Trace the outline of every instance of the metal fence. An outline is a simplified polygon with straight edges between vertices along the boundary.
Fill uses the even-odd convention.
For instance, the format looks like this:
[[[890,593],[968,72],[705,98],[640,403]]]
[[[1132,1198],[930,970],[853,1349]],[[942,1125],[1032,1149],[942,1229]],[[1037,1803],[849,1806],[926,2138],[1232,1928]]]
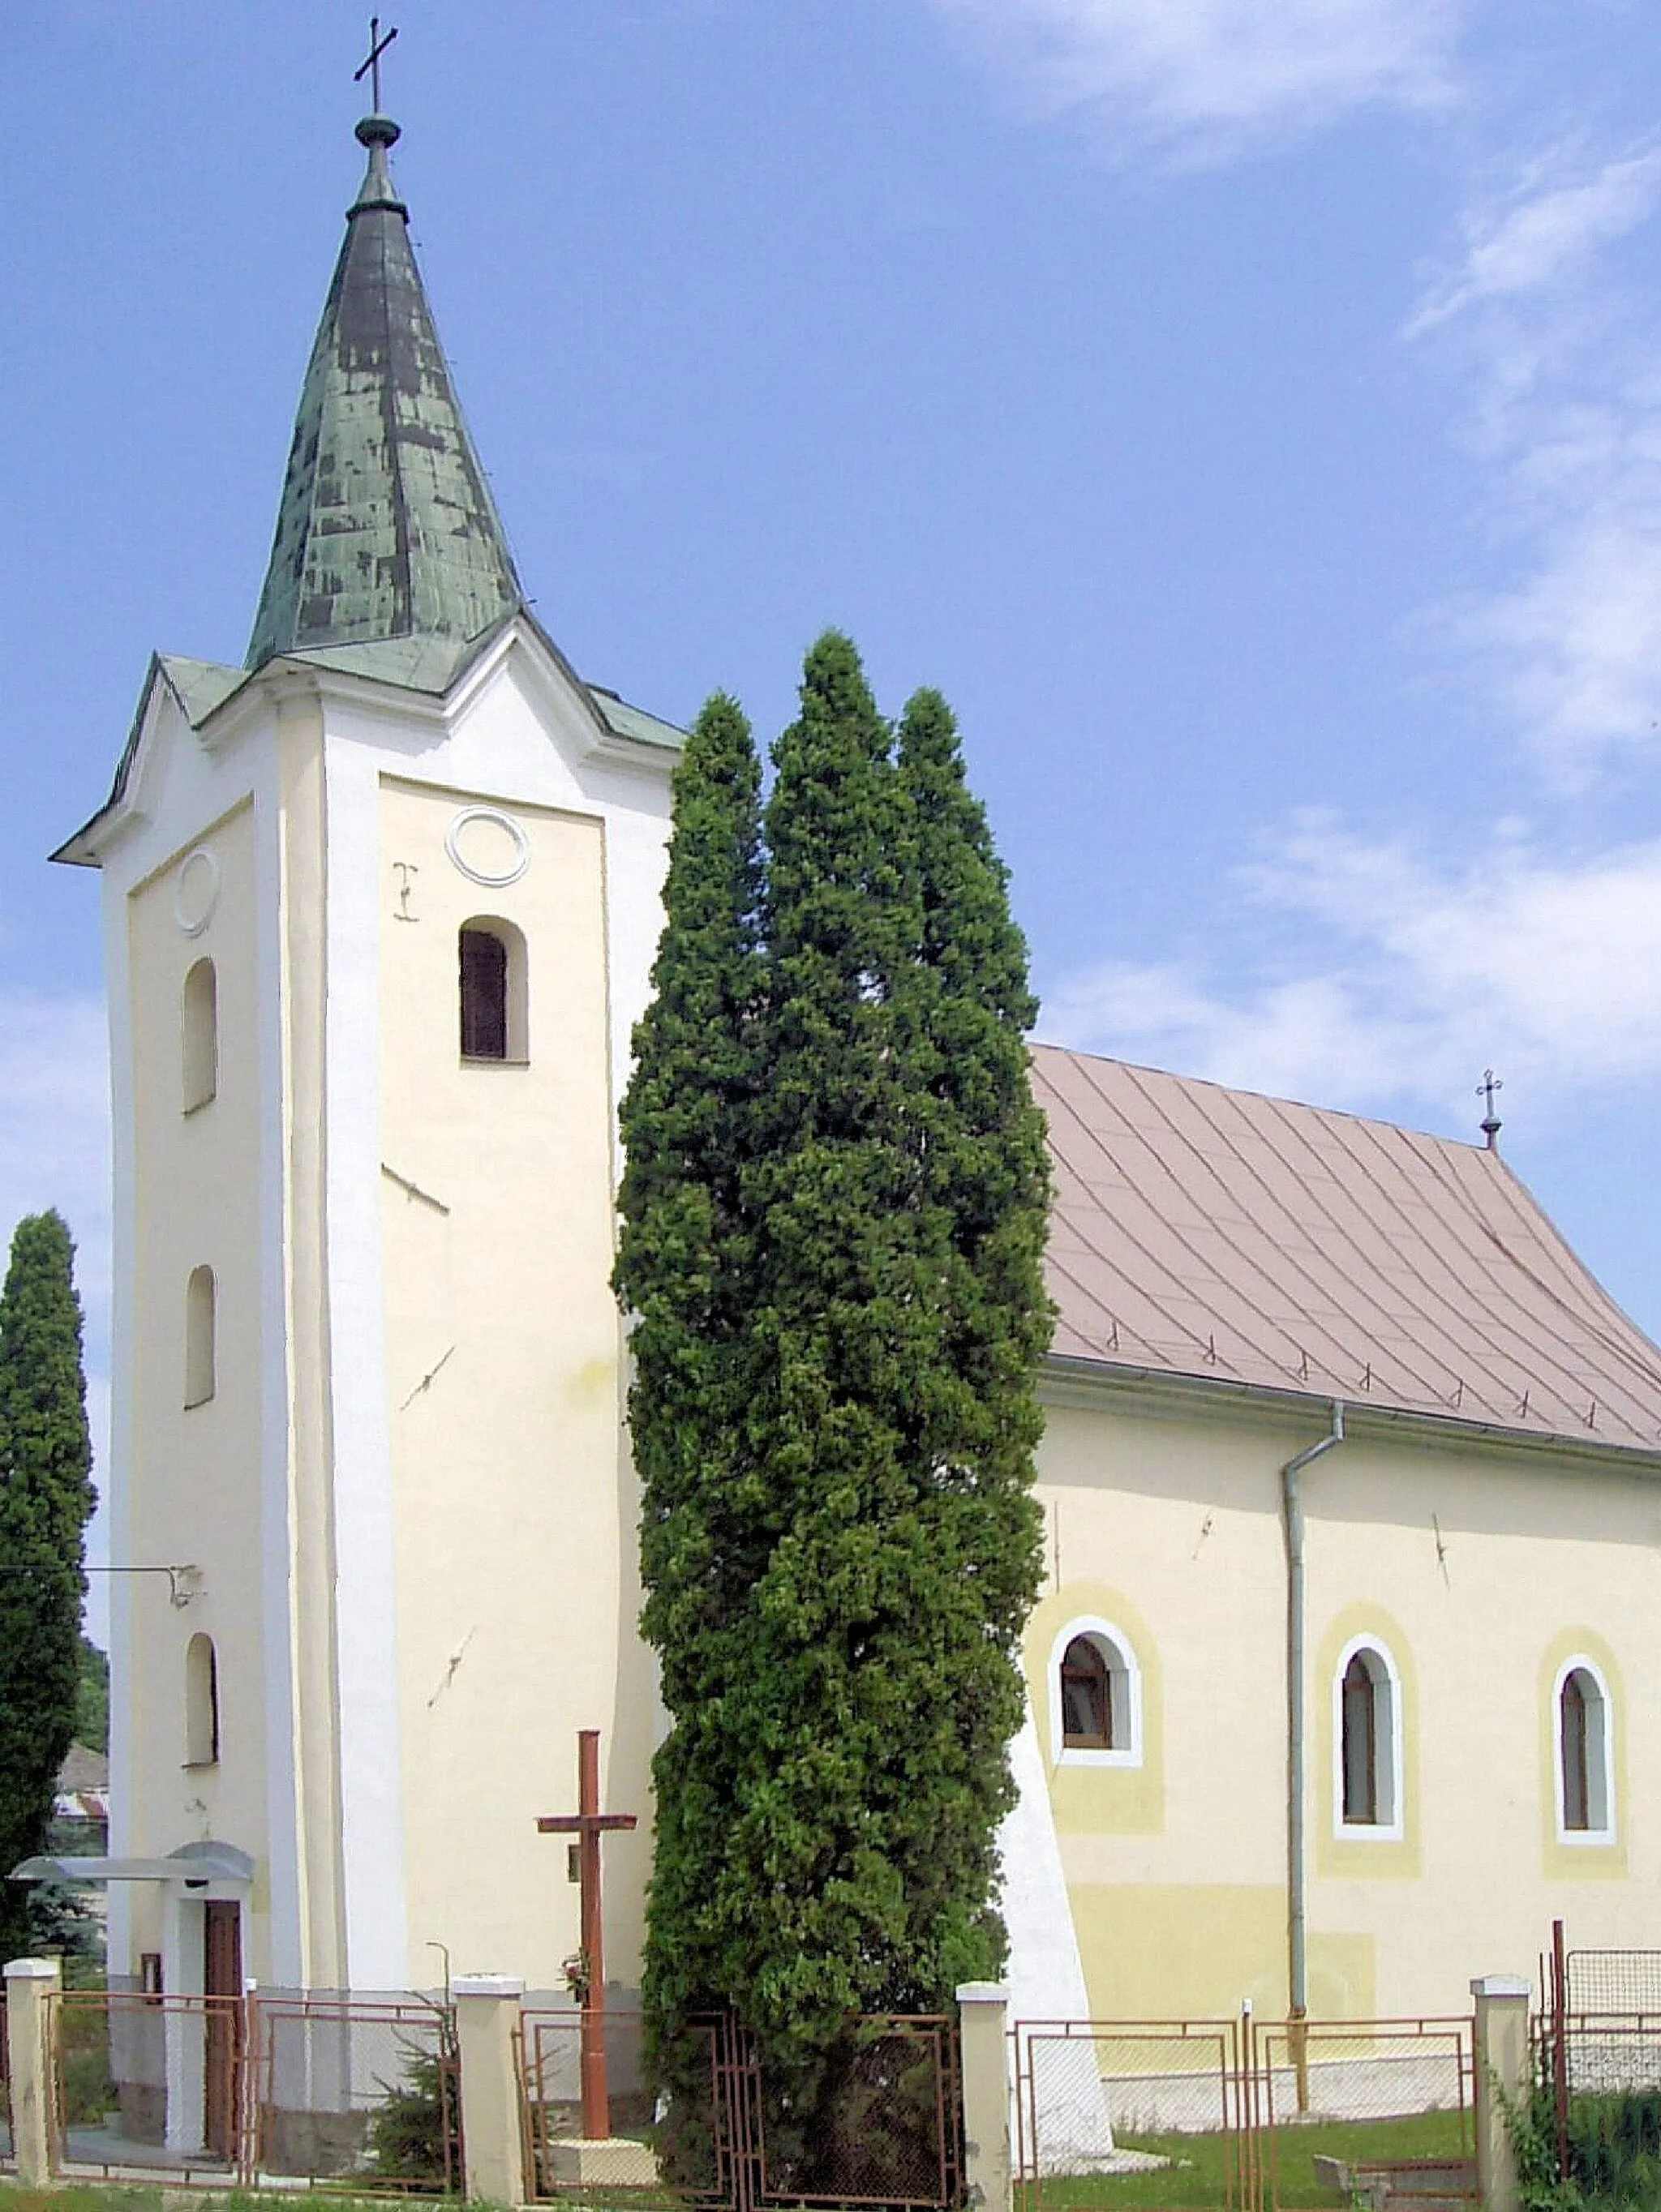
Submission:
[[[1226,2206],[1235,2207],[1246,2196],[1240,2027],[1233,2021],[1019,2022],[1013,2033],[1016,2164],[1026,2200],[1036,2204],[1043,2180],[1123,2172],[1157,2161],[1121,2148],[1122,2136],[1214,2135],[1222,2141]]]
[[[136,1992],[56,1991],[49,2001],[48,2027],[52,2050],[52,2130],[60,2172],[82,2178],[227,2183],[242,2170],[244,2143],[243,2063],[246,2046],[245,2005],[241,1999],[149,1996]]]
[[[1358,2022],[1256,2021],[1247,2013],[1238,2021],[1019,2022],[1013,2033],[1014,2131],[1018,2180],[1025,2212],[1040,2212],[1047,2191],[1070,2205],[1080,2178],[1122,2175],[1155,2165],[1192,2166],[1197,2200],[1222,2203],[1227,2212],[1260,2212],[1279,2203],[1311,2201],[1314,2154],[1342,2142],[1331,2171],[1360,2202],[1391,2186],[1444,2199],[1475,2195],[1474,2036],[1470,2021],[1427,2018]],[[1378,2123],[1377,2137],[1356,2132]]]
[[[1650,2016],[1661,2020],[1661,1950],[1579,1949],[1563,1953],[1563,2008],[1572,2015]]]
[[[526,2178],[534,2200],[547,2201],[593,2191],[579,2147],[582,2136],[581,2066],[584,2014],[576,2008],[523,2010],[517,2039]],[[644,2061],[644,2025],[640,2014],[607,2009],[597,2031],[604,2039],[611,2123],[617,2147],[611,2156],[605,2192],[660,2192],[658,2160],[648,2143],[654,2130],[656,2097],[648,2083]],[[696,2164],[696,2177],[682,2194],[714,2196],[717,2188],[713,2139],[706,2127],[702,2142],[680,2145],[680,2165]],[[703,2053],[701,2068],[696,2049],[691,2055],[695,2078],[714,2094],[714,2025],[693,2039]]]
[[[521,2017],[519,2047],[527,2172],[538,2199],[656,2195],[682,2204],[722,2205],[731,2212],[762,2212],[762,2208],[868,2207],[898,2212],[943,2212],[963,2203],[962,2120],[957,2022],[946,2017],[885,2015],[849,2021],[845,2037],[805,2076],[777,2077],[749,2032],[731,2017],[692,2023],[647,2071],[639,2018],[607,2012],[605,2038],[613,2138],[602,2164],[580,2138],[582,2014],[527,2011]]]
[[[1537,2080],[1553,2112],[1558,2179],[1579,2185],[1590,2201],[1616,2193],[1615,2172],[1636,2159],[1647,2174],[1661,2154],[1661,2115],[1656,2108],[1661,2090],[1661,1951],[1567,1948],[1562,1921],[1554,1923],[1551,1954],[1542,1960],[1542,2009],[1533,2024]]]
[[[57,1992],[50,2001],[52,2127],[58,2171],[67,2177],[227,2186],[349,2179],[354,2192],[376,2188],[413,2194],[450,2194],[461,2188],[460,2113],[453,2015],[446,2006],[418,1998],[338,2001],[309,1996],[197,1997],[101,1990]]]
[[[353,2188],[446,2195],[460,2190],[462,2177],[459,2070],[453,2012],[447,2005],[415,1996],[378,2000],[272,1997],[263,1993],[249,2001],[248,2178],[350,2179]]]
[[[843,2045],[824,2061],[811,2123],[800,2119],[792,2098],[752,2051],[739,2053],[738,2077],[754,2128],[752,2160],[738,2168],[737,2212],[746,2212],[746,2205],[893,2207],[917,2211],[958,2204],[962,2195],[961,2098],[956,2021],[943,2016],[884,2016],[855,2021]]]

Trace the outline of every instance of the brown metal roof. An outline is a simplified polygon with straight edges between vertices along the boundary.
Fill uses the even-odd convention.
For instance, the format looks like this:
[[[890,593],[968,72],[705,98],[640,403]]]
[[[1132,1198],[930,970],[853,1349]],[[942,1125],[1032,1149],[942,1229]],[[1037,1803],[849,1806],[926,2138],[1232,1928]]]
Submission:
[[[1034,1092],[1048,1116],[1056,1187],[1047,1265],[1059,1316],[1054,1352],[1103,1364],[1261,1388],[1595,1443],[1661,1450],[1661,1352],[1599,1287],[1497,1152],[1396,1127],[1043,1045],[1033,1048]]]

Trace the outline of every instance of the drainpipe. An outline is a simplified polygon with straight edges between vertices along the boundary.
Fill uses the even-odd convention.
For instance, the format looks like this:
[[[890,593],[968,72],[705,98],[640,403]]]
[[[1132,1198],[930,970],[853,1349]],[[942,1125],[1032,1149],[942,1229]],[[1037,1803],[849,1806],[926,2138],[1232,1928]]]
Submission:
[[[1299,1478],[1305,1468],[1345,1439],[1343,1403],[1332,1401],[1330,1432],[1287,1462],[1281,1470],[1287,1574],[1287,1838],[1290,2017],[1300,2023],[1307,2014],[1306,1869],[1305,1865],[1305,1522]],[[1306,2063],[1299,2065],[1299,2110],[1306,2109]]]

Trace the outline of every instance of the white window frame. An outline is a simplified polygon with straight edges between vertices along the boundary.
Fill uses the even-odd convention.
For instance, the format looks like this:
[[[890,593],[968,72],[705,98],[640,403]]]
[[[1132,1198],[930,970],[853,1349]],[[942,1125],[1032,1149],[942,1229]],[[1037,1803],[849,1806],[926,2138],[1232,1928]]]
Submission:
[[[1550,1723],[1553,1759],[1554,1817],[1557,1842],[1571,1848],[1606,1847],[1616,1839],[1616,1802],[1612,1698],[1604,1672],[1596,1661],[1583,1652],[1565,1658],[1555,1675],[1551,1698]],[[1601,1826],[1573,1830],[1567,1826],[1562,1735],[1562,1693],[1570,1674],[1577,1670],[1589,1675],[1597,1691],[1601,1714],[1600,1743],[1604,1820]],[[1590,1823],[1595,1780],[1591,1771],[1591,1737],[1588,1733],[1588,1813]]]
[[[1389,1648],[1376,1634],[1364,1633],[1351,1638],[1340,1653],[1332,1677],[1332,1822],[1335,1838],[1361,1843],[1402,1841],[1405,1834],[1403,1735],[1404,1715],[1400,1672]],[[1386,1759],[1381,1759],[1377,1782],[1389,1785],[1390,1818],[1370,1823],[1348,1821],[1344,1819],[1343,1682],[1351,1662],[1362,1653],[1378,1662],[1384,1671],[1388,1698]],[[1380,1749],[1378,1741],[1379,1717],[1375,1703],[1375,1755]]]
[[[1143,1704],[1141,1676],[1133,1643],[1123,1629],[1101,1616],[1089,1615],[1076,1617],[1059,1631],[1052,1644],[1047,1671],[1052,1763],[1056,1765],[1125,1769],[1140,1768],[1143,1763]],[[1116,1674],[1123,1683],[1127,1742],[1123,1748],[1103,1749],[1065,1746],[1061,1678],[1062,1661],[1069,1644],[1080,1637],[1088,1638],[1104,1650],[1111,1678]]]

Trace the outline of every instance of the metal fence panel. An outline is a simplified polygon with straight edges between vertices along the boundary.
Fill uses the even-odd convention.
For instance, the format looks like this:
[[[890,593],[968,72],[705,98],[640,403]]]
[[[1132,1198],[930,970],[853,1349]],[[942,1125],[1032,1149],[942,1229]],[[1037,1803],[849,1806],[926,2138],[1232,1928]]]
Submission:
[[[1238,2024],[1228,2021],[1018,2022],[1013,2033],[1015,2161],[1018,2179],[1028,2212],[1037,2212],[1047,2183],[1133,2172],[1163,2160],[1123,2147],[1123,2136],[1186,2135],[1221,2138],[1226,2206],[1232,2208],[1246,2197],[1244,2085]]]
[[[261,1995],[251,2000],[250,2178],[350,2179],[352,2186],[423,2195],[455,2193],[462,2185],[459,2057],[453,2014],[446,2005],[418,1997],[379,2001]]]
[[[1231,2212],[1262,2212],[1287,2193],[1280,2146],[1285,2130],[1299,2129],[1304,2151],[1341,2142],[1356,2201],[1419,2185],[1440,2199],[1475,2194],[1473,2027],[1468,2020],[1259,2023],[1244,2014],[1241,2021],[1018,2022],[1013,2033],[1015,2155],[1024,2212],[1040,2212],[1047,2188],[1070,2204],[1080,2178],[1124,2173],[1143,2166],[1189,2159]],[[1416,2156],[1411,2126],[1381,2134],[1377,2158],[1356,2160],[1356,2124],[1422,2120],[1425,2155]]]
[[[1661,1950],[1581,1949],[1567,1951],[1564,1957],[1565,2003],[1568,2014],[1581,2015],[1653,2016],[1661,2020]]]
[[[804,2121],[759,2067],[760,2203],[781,2206],[877,2206],[914,2209],[955,2206],[961,2196],[961,2099],[955,2021],[944,2017],[881,2016],[853,2022],[847,2043],[830,2057],[811,2121]]]
[[[547,2201],[594,2191],[582,2180],[575,2145],[582,2135],[581,2057],[584,2015],[576,2007],[547,2010],[527,2008],[521,2013],[517,2041],[527,2179],[534,2199]],[[654,2148],[655,2100],[646,2074],[644,2022],[639,2014],[607,2009],[604,2016],[604,2038],[613,2136],[641,2145],[634,2176],[607,2183],[605,2193],[627,2192],[631,2197],[661,2193]],[[715,2145],[706,2100],[714,2094],[713,2025],[693,2037],[692,2079],[697,2082],[702,2051],[702,2132],[689,2118],[687,2140],[677,2145],[677,2162],[683,2173],[690,2166],[695,2177],[679,2193],[715,2195]]]
[[[774,2080],[749,2032],[730,2017],[693,2023],[648,2070],[640,2016],[607,2012],[605,2024],[614,2136],[639,2145],[636,2179],[584,2180],[580,2154],[581,2013],[528,2009],[520,2017],[519,2051],[527,2176],[538,2201],[597,2195],[724,2205],[737,2212],[763,2212],[766,2207],[885,2207],[895,2212],[945,2212],[962,2203],[961,2096],[956,2021],[944,2017],[884,2016],[852,2021],[807,2100]]]
[[[83,2176],[224,2184],[241,2172],[245,2149],[246,2011],[242,1999],[149,1996],[137,1993],[76,1990],[53,1994],[48,2016],[52,2050],[52,2130],[60,2171]]]
[[[1475,2197],[1474,2111],[1474,2024],[1468,2019],[1419,2018],[1354,2022],[1291,2021],[1259,2026],[1252,2036],[1253,2124],[1265,2145],[1250,2160],[1266,2203],[1275,2204],[1283,2195],[1287,2130],[1328,2123],[1346,2124],[1451,2120],[1451,2146],[1426,2155],[1398,2140],[1370,2160],[1350,2150],[1345,2159],[1352,2196],[1359,2202],[1382,2201],[1393,2192],[1446,2197]]]

